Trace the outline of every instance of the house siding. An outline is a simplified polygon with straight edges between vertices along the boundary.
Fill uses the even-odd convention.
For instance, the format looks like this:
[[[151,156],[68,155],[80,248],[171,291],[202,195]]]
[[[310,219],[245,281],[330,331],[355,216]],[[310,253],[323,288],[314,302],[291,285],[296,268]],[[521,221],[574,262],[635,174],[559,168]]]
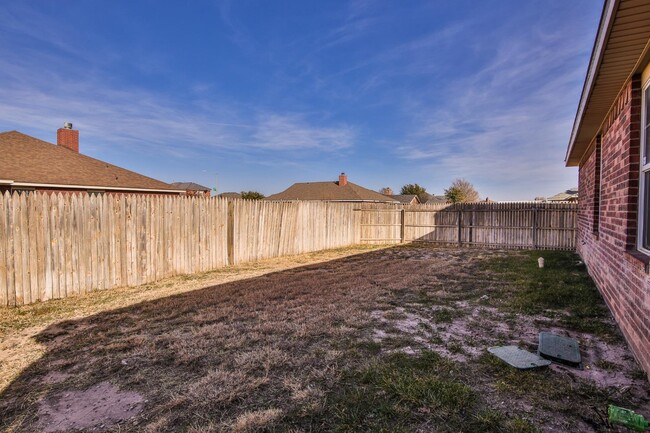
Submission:
[[[600,134],[591,145],[591,150],[584,156],[579,168],[578,251],[643,369],[650,375],[650,281],[647,270],[647,260],[636,251],[638,197],[639,189],[640,120],[641,104],[641,76],[634,76],[626,84],[603,124]]]

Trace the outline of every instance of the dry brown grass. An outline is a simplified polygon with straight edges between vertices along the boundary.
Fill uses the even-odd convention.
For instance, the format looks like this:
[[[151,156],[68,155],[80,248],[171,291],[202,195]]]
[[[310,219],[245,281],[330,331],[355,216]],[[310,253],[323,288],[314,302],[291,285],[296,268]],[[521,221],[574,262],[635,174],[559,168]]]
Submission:
[[[159,299],[207,287],[261,276],[265,274],[344,257],[382,248],[382,246],[359,246],[351,248],[337,249],[274,259],[199,274],[178,276],[157,282],[136,287],[127,287],[95,292],[82,296],[51,301],[15,308],[0,308],[0,392],[23,370],[37,360],[45,353],[46,347],[38,343],[34,337],[47,327],[63,320],[81,319],[105,311],[127,307],[141,302]],[[207,328],[202,332],[210,332]],[[125,344],[121,342],[115,344]]]
[[[532,425],[572,426],[573,431],[588,431],[580,416],[595,417],[570,411],[556,415],[560,422],[548,421],[548,410],[535,398],[558,399],[558,395],[530,395],[516,386],[520,381],[533,389],[543,379],[554,385],[572,373],[548,371],[545,376],[513,376],[481,355],[490,342],[511,338],[518,342],[515,327],[500,335],[492,335],[489,326],[509,320],[511,312],[497,300],[512,293],[513,285],[490,270],[491,259],[521,257],[521,253],[406,246],[380,250],[356,249],[267,262],[249,267],[164,282],[144,290],[130,289],[57,302],[56,307],[34,306],[8,311],[0,321],[4,349],[18,357],[28,354],[28,364],[0,395],[0,431],[34,432],[39,405],[69,390],[83,390],[106,381],[120,389],[138,392],[145,398],[140,415],[107,428],[119,432],[317,431],[535,431]],[[455,352],[454,346],[435,338],[452,327],[469,331],[458,334],[456,344],[480,348],[475,354]],[[595,385],[596,391],[575,397],[569,408],[582,411],[609,395]],[[646,394],[615,398],[641,408],[647,403],[647,389],[640,378],[633,384]],[[590,378],[574,376],[572,389],[583,391]],[[511,413],[502,405],[511,395],[520,402]],[[24,346],[8,350],[7,341],[20,341]],[[491,298],[487,304],[479,298],[487,292]],[[458,355],[459,368],[448,359]],[[445,356],[426,354],[431,348]],[[474,312],[480,305],[487,313]],[[446,413],[444,421],[435,413]]]

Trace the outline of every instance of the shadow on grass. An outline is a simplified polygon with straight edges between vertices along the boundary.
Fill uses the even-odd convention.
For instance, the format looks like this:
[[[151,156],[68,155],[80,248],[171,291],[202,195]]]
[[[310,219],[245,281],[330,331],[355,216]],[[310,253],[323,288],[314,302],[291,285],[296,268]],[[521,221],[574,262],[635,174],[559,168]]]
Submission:
[[[476,300],[486,291],[478,282],[496,285],[509,275],[508,257],[527,266],[527,253],[408,246],[370,252],[201,289],[101,313],[85,318],[54,323],[34,338],[47,349],[43,357],[28,367],[0,396],[0,431],[28,432],[52,429],[53,420],[42,407],[64,407],[72,392],[107,382],[119,389],[137,392],[142,396],[141,412],[127,420],[105,420],[96,430],[217,432],[222,431],[409,431],[427,429],[445,432],[460,431],[536,431],[531,422],[494,405],[490,396],[496,380],[519,381],[488,362],[458,364],[427,350],[411,356],[385,350],[368,337],[375,325],[371,312],[422,302],[427,309],[439,303],[438,323],[446,324],[458,318],[451,301]],[[436,301],[441,285],[450,298]],[[545,300],[524,297],[525,306]],[[522,308],[514,296],[507,308]],[[502,291],[518,290],[511,284],[503,284]],[[527,278],[517,285],[524,294]]]
[[[40,402],[44,399],[58,399],[64,391],[85,389],[106,380],[120,388],[138,391],[146,400],[142,414],[132,423],[123,425],[121,431],[140,431],[145,424],[152,431],[183,430],[199,426],[217,431],[238,422],[245,426],[249,417],[254,424],[258,412],[273,409],[283,413],[296,406],[308,408],[316,404],[338,379],[340,363],[356,356],[353,350],[342,354],[340,343],[356,339],[367,322],[363,315],[391,285],[390,281],[410,267],[389,260],[380,250],[197,290],[101,313],[78,320],[68,320],[53,324],[34,338],[47,349],[45,355],[25,370],[0,396],[0,430],[32,431],[43,426],[38,420]]]

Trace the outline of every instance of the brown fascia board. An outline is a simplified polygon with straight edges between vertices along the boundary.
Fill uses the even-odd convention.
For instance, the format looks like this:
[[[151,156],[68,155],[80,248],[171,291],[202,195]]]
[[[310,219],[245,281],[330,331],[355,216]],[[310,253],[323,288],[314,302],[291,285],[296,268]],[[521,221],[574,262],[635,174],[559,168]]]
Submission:
[[[610,33],[613,22],[613,18],[621,0],[606,0],[603,6],[603,9],[590,60],[575,118],[565,158],[566,166],[574,166],[579,162],[581,155],[573,155],[573,151],[589,99],[591,95],[597,74],[602,61],[605,44]]]

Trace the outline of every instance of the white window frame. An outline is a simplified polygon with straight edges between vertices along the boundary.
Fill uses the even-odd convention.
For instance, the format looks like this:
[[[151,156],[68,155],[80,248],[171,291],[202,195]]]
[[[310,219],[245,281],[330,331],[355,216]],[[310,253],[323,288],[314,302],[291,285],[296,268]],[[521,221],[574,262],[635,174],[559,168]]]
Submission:
[[[646,191],[645,182],[645,174],[650,175],[650,154],[646,155],[646,140],[650,140],[650,137],[646,137],[646,119],[648,119],[648,114],[646,109],[647,99],[650,95],[650,80],[646,80],[642,85],[641,102],[640,148],[639,183],[638,213],[637,240],[637,249],[645,254],[650,255],[650,250],[643,245],[644,233],[645,229],[650,230],[650,224],[646,229],[645,224],[645,195],[650,193],[650,191]]]

